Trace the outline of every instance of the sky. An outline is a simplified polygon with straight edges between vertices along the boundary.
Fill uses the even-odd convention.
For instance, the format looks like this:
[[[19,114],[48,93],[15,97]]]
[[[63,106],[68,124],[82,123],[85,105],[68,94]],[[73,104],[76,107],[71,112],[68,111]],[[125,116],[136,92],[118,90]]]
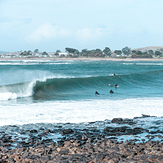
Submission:
[[[163,13],[163,0],[89,0],[17,0],[0,0],[0,51],[7,51],[12,52],[29,50],[33,51],[38,48],[40,52],[46,51],[47,52],[54,52],[58,50],[65,52],[65,47],[74,48],[80,51],[83,49],[93,50],[98,48],[102,50],[106,47],[108,47],[112,50],[120,50],[127,46],[132,49],[149,46],[163,46],[163,23],[162,19]]]

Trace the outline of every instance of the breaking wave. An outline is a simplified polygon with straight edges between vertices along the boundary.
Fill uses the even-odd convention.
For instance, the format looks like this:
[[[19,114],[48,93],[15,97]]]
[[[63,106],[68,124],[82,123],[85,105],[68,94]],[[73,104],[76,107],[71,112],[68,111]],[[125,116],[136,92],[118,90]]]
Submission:
[[[25,82],[21,82],[13,84],[3,85],[0,86],[0,100],[7,100],[21,98],[29,97],[31,96],[37,98],[51,97],[60,96],[68,96],[69,94],[73,94],[73,92],[78,92],[78,93],[95,90],[95,88],[106,89],[108,88],[108,84],[113,84],[118,83],[119,85],[123,85],[123,88],[138,87],[149,86],[153,85],[157,86],[161,86],[163,74],[161,69],[157,71],[153,71],[145,73],[146,74],[141,73],[141,74],[137,73],[125,75],[113,76],[98,76],[76,77],[72,77],[52,76],[44,77],[41,79],[35,79],[31,81]]]

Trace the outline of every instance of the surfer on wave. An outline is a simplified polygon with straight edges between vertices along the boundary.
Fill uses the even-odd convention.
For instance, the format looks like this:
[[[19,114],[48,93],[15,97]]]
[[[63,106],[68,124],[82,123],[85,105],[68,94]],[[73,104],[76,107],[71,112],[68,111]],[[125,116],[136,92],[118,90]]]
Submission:
[[[112,76],[121,77],[119,76],[118,76],[114,73],[113,72]]]
[[[101,94],[96,91],[95,92],[95,95],[99,95]]]
[[[110,93],[114,93],[111,88]]]
[[[108,84],[109,86],[117,88],[118,87],[119,87],[117,83],[114,85]]]

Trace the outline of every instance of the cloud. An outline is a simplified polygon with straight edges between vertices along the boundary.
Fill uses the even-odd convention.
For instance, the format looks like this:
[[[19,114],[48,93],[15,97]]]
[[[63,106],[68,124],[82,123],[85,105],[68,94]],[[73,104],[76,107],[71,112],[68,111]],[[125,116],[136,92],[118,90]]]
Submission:
[[[75,39],[81,42],[92,41],[98,40],[99,38],[100,37],[104,35],[107,31],[106,29],[100,27],[96,28],[88,28],[86,27],[82,29],[71,29],[71,30],[64,28],[60,28],[59,26],[48,24],[50,23],[46,23],[39,26],[33,33],[26,37],[27,42],[28,41],[39,42],[43,40],[59,39],[60,38],[64,39],[65,38]]]
[[[38,27],[39,28],[30,35],[26,37],[26,40],[30,41],[37,42],[44,40],[48,40],[53,39],[60,37],[66,37],[70,35],[70,31],[69,31],[66,29],[59,28],[58,26],[55,26],[48,23],[45,23]]]
[[[95,29],[91,28],[84,28],[76,31],[76,36],[78,40],[82,41],[86,41],[95,40],[102,36],[105,32],[105,29],[101,28],[93,28]]]

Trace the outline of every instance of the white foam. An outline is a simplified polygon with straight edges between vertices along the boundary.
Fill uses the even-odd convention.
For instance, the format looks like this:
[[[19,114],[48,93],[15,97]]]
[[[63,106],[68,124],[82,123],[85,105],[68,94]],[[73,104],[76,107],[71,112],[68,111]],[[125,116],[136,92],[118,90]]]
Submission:
[[[15,99],[17,98],[17,94],[15,93],[7,92],[5,93],[0,93],[0,101],[4,100],[8,100]]]
[[[0,115],[0,125],[26,124],[31,123],[65,123],[69,122],[74,123],[87,122],[98,121],[102,121],[106,119],[110,119],[118,117],[125,118],[131,118],[139,116],[143,114],[147,114],[153,116],[158,116],[158,117],[162,115],[162,109],[163,107],[162,98],[147,98],[143,99],[137,99],[115,100],[103,100],[79,101],[61,101],[49,102],[28,104],[3,105],[0,106],[1,110]]]
[[[136,65],[151,65],[162,66],[163,64],[163,63],[136,63]]]
[[[163,63],[158,63],[154,62],[150,63],[151,62],[147,63],[149,62],[142,62],[140,63],[122,63],[125,65],[148,65],[161,66],[163,65]]]

